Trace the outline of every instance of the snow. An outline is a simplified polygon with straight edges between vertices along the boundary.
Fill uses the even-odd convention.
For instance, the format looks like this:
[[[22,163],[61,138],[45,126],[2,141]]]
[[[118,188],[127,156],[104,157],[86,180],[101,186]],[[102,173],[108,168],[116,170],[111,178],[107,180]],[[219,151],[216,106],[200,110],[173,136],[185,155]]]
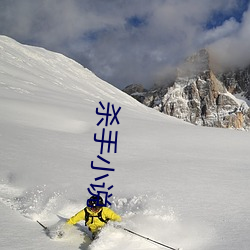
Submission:
[[[146,107],[124,93],[100,79],[87,69],[62,55],[39,48],[22,45],[7,37],[0,35],[0,200],[1,224],[0,249],[71,249],[110,250],[163,249],[163,247],[114,227],[112,223],[104,228],[97,240],[91,243],[85,233],[84,223],[66,230],[65,236],[61,239],[50,239],[36,222],[37,219],[51,228],[65,224],[57,215],[68,218],[83,208],[89,195],[87,189],[98,175],[91,167],[91,162],[96,160],[101,146],[93,140],[95,132],[99,135],[103,126],[95,126],[100,119],[95,112],[100,100],[104,105],[108,102],[115,105],[116,109],[120,106],[121,110],[118,116],[120,123],[107,128],[118,132],[118,152],[104,153],[115,171],[109,174],[107,185],[114,185],[113,190],[112,209],[123,217],[122,226],[164,244],[185,250],[233,250],[237,249],[246,250],[250,249],[250,203],[249,132],[194,126]]]
[[[249,107],[250,105],[250,99],[249,101],[246,97],[245,98],[243,94],[235,94],[234,97],[235,95],[235,99],[236,97],[238,101],[239,99],[242,105],[243,102],[243,106],[245,102]]]

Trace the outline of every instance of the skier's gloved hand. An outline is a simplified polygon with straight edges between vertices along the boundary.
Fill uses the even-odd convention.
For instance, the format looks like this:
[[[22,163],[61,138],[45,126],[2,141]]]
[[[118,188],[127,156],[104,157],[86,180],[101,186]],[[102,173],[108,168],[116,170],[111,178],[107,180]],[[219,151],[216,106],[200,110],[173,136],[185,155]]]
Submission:
[[[65,232],[61,230],[57,231],[57,236],[58,238],[62,238],[64,236]]]
[[[56,233],[56,235],[58,238],[62,238],[67,233],[71,227],[71,225],[70,225],[66,223],[61,225],[57,228]]]

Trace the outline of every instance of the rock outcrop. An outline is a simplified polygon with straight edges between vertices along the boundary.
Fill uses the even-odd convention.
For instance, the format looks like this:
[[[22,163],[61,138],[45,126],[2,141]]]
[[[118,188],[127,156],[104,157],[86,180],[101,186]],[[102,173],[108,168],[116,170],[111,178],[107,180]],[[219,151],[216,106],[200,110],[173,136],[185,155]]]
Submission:
[[[228,128],[243,129],[248,129],[250,126],[250,109],[245,101],[237,98],[232,94],[240,93],[247,98],[250,96],[249,85],[249,73],[250,69],[220,74],[216,75],[211,68],[209,54],[207,50],[203,49],[194,55],[188,58],[177,70],[177,76],[171,87],[167,86],[155,87],[148,91],[144,90],[142,86],[129,94],[134,97],[139,101],[148,106],[156,109],[168,115],[174,116],[197,125]],[[130,89],[133,89],[131,84]]]

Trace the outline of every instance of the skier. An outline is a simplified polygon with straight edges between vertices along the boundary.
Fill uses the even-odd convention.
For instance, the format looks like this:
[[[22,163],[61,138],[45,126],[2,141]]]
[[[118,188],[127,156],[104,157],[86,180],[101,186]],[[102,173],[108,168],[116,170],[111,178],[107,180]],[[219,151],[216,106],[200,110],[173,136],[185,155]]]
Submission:
[[[109,208],[104,206],[103,200],[102,197],[98,196],[91,196],[87,203],[87,207],[86,207],[70,218],[67,222],[67,224],[71,225],[75,224],[81,220],[85,220],[85,224],[92,233],[92,238],[95,239],[95,238],[100,231],[102,227],[106,226],[105,225],[109,220],[121,222],[121,217]]]

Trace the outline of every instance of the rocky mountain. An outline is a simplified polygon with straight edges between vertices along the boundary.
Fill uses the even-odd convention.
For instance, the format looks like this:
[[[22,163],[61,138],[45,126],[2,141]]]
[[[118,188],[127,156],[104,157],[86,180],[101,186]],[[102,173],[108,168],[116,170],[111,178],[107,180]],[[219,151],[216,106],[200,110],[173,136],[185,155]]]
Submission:
[[[142,85],[130,85],[123,90],[142,103],[148,106],[156,109],[168,115],[171,115],[197,125],[227,128],[246,129],[250,129],[250,109],[247,103],[250,98],[250,67],[244,69],[240,69],[217,73],[212,68],[209,52],[204,49],[186,59],[184,63],[178,68],[175,81],[169,86],[156,86],[149,90],[145,90]]]
[[[250,64],[249,66],[243,69],[240,69],[228,70],[225,72],[217,74],[218,79],[224,83],[228,91],[233,94],[240,94],[246,98],[248,100],[250,100]]]

